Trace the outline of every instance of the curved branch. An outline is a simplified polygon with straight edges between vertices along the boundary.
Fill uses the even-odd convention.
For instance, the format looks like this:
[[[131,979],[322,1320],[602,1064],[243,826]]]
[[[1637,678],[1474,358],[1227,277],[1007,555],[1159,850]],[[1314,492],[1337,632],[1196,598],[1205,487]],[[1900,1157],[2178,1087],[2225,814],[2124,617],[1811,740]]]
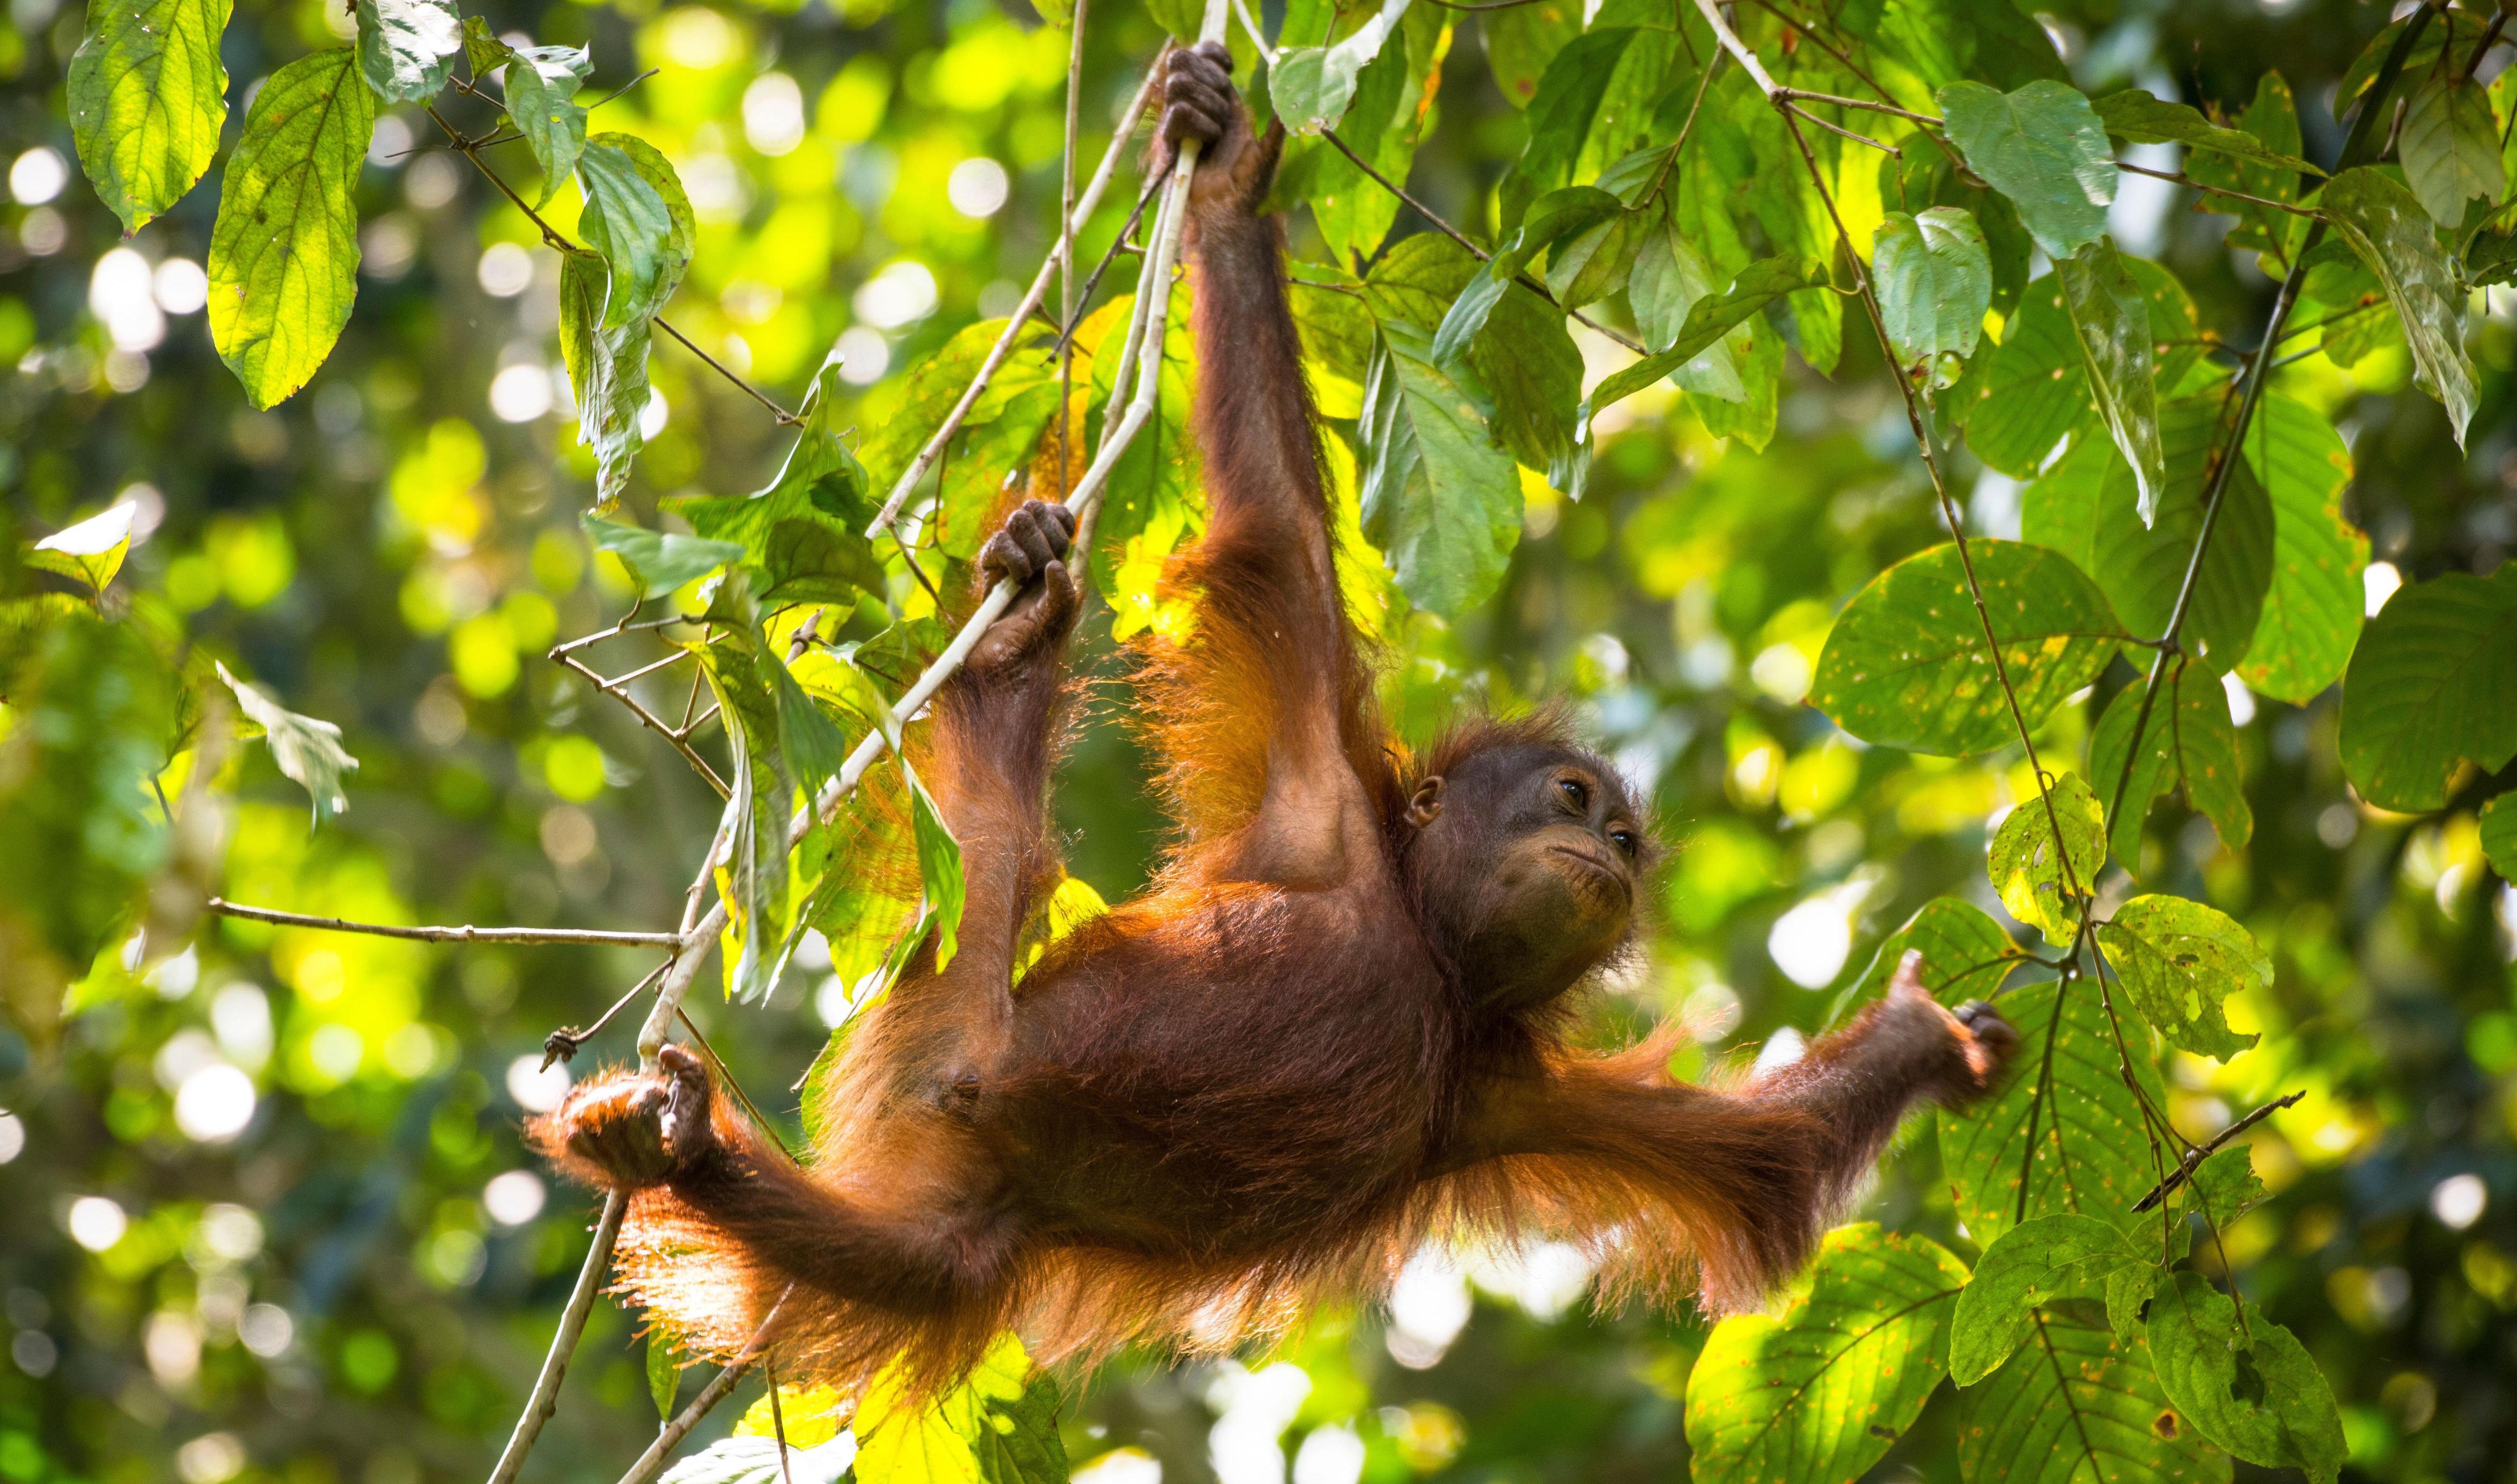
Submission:
[[[676,933],[506,926],[494,927],[380,924],[247,906],[211,896],[203,906],[218,915],[277,925],[426,942],[648,947],[679,949],[686,940]]]

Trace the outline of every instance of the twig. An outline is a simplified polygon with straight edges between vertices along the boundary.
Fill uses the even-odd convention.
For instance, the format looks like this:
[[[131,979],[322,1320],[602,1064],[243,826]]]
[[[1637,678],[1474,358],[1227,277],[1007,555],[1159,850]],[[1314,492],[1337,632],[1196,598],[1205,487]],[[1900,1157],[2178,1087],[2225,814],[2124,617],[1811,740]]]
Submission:
[[[1071,32],[1061,159],[1058,271],[1061,299],[1056,349],[1060,389],[1057,425],[1058,448],[1058,498],[1063,499],[1072,463],[1073,328],[1077,320],[1079,300],[1074,270],[1076,158],[1085,52],[1088,0],[1077,0],[1070,21]],[[1124,242],[1135,219],[1131,216],[1129,226],[1123,228],[1117,240]]]
[[[684,333],[659,316],[654,320],[657,326],[682,345],[726,379],[773,413],[779,423],[786,426],[799,425],[802,419],[723,364],[694,342]]]
[[[1762,66],[1750,74],[1762,78],[1761,85],[1770,98],[1781,102],[1804,101],[1893,115],[1934,128],[1945,127],[1940,117],[1911,110],[1893,105],[1773,84],[1770,75],[1764,74]]]
[[[686,1409],[666,1423],[620,1480],[619,1484],[649,1484],[661,1470],[665,1459],[723,1399],[756,1361],[772,1325],[792,1288],[789,1284],[740,1354],[719,1372]]]
[[[789,1456],[789,1452],[783,1418],[783,1407],[780,1395],[780,1386],[774,1366],[764,1364],[763,1370],[767,1382],[774,1436],[778,1449],[782,1480],[787,1484],[792,1484],[791,1466]]]
[[[895,523],[912,490],[932,467],[1006,358],[1045,295],[1050,275],[1061,260],[1078,218],[1088,221],[1122,157],[1136,123],[1162,75],[1170,50],[1168,45],[1148,69],[1110,145],[1060,235],[1005,327],[960,400],[903,471],[865,533],[871,537]]]
[[[1828,54],[1850,73],[1879,96],[1881,100],[1893,103],[1893,95],[1845,52],[1798,18],[1793,16],[1769,0],[1755,0],[1756,4],[1787,27],[1794,30]]]
[[[627,1197],[617,1191],[607,1195],[590,1249],[527,1404],[488,1484],[513,1484],[543,1426],[556,1412],[559,1388],[599,1289],[626,1210]]]
[[[1493,254],[1478,245],[1400,186],[1366,161],[1332,130],[1323,128],[1322,136],[1369,178],[1383,186],[1447,236],[1468,249],[1482,262],[1491,260]],[[1649,355],[1648,349],[1637,341],[1576,311],[1566,310],[1568,317],[1640,356]],[[1527,274],[1520,274],[1515,280],[1551,304],[1558,304],[1553,292]]]
[[[641,722],[666,739],[721,798],[731,798],[730,788],[702,755],[690,746],[684,734],[666,725],[627,691],[581,662],[572,654],[554,648],[547,657],[592,681],[598,689],[619,700],[635,714]]]
[[[543,1042],[544,1056],[539,1068],[546,1073],[555,1062],[570,1062],[585,1041],[601,1031],[631,1000],[654,984],[669,966],[669,959],[658,966],[615,1001],[591,1025],[584,1028],[563,1027],[549,1034]]]
[[[213,896],[204,905],[208,912],[231,917],[284,926],[428,942],[680,948],[682,939],[671,933],[559,928],[449,926],[409,926],[364,922],[240,905]]]
[[[2184,186],[2211,194],[2225,196],[2295,215],[2315,218],[2321,215],[2314,209],[2201,182],[2178,171],[2165,171],[2119,159],[2113,162],[2119,170]]]
[[[2174,1170],[2137,1202],[2132,1208],[2136,1212],[2148,1212],[2188,1180],[2202,1162],[2276,1111],[2293,1106],[2305,1097],[2303,1089],[2274,1100],[2255,1109],[2189,1152]]]
[[[693,621],[678,615],[641,622],[629,622],[643,603],[643,598],[633,605],[628,615],[618,624],[559,643],[554,648],[554,653],[569,653],[634,632],[649,631]]]
[[[590,111],[618,99],[639,83],[659,72],[660,68],[651,66],[637,74],[607,95],[585,106]]]
[[[1105,272],[1118,257],[1134,246],[1131,240],[1147,205],[1157,196],[1163,183],[1160,176],[1148,181],[1111,245],[1085,280],[1077,299],[1078,305],[1088,305]],[[1063,352],[1070,345],[1081,323],[1082,311],[1070,307],[1067,319],[1056,342],[1051,348],[1051,355]]]
[[[1795,105],[1786,105],[1792,113],[1802,119],[1846,138],[1902,159],[1901,148],[1828,121]]]

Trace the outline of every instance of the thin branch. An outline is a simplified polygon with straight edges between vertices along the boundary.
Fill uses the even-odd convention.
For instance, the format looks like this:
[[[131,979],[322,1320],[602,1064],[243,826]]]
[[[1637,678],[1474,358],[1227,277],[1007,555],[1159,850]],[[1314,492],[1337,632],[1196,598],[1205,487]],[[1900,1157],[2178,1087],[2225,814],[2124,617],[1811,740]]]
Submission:
[[[671,1453],[726,1397],[745,1374],[756,1363],[771,1326],[792,1289],[791,1283],[772,1307],[743,1351],[714,1377],[690,1405],[668,1421],[620,1480],[619,1484],[651,1484]]]
[[[629,622],[643,603],[642,597],[619,624],[558,643],[553,649],[558,653],[570,653],[633,632],[650,631],[693,621],[677,615],[642,622]]]
[[[651,66],[634,76],[607,95],[586,106],[589,112],[609,103],[617,100],[639,83],[659,72],[660,68]]]
[[[2202,1162],[2275,1112],[2293,1106],[2305,1097],[2303,1089],[2278,1098],[2255,1109],[2189,1152],[2175,1170],[2138,1201],[2132,1208],[2137,1212],[2145,1212],[2156,1206],[2188,1180]]]
[[[1105,272],[1123,252],[1142,250],[1130,241],[1147,206],[1158,194],[1164,182],[1159,176],[1149,180],[1110,246],[1086,279],[1077,297],[1078,305],[1088,305]],[[1071,310],[1057,341],[1051,348],[1052,355],[1062,352],[1070,345],[1081,323],[1082,310]]]
[[[1792,113],[1802,119],[1846,138],[1901,159],[1903,153],[1899,148],[1831,122],[1794,105],[1786,105]]]
[[[1368,163],[1332,130],[1323,128],[1322,136],[1369,178],[1383,186],[1447,236],[1467,248],[1481,261],[1489,261],[1493,254],[1474,242],[1408,191]],[[1568,317],[1640,356],[1650,354],[1644,345],[1576,311],[1566,310]],[[1515,279],[1551,304],[1558,304],[1552,290],[1525,273]]]
[[[1773,84],[1768,76],[1765,89],[1770,98],[1782,102],[1809,102],[1886,114],[1902,118],[1936,129],[1943,126],[1943,120],[1936,116],[1918,112],[1893,105]]]
[[[586,1041],[599,1033],[629,1002],[657,982],[671,964],[667,958],[616,1000],[589,1026],[580,1029],[573,1026],[559,1028],[548,1035],[543,1042],[544,1056],[539,1068],[546,1073],[555,1062],[570,1062]]]
[[[2209,194],[2225,196],[2291,214],[2313,218],[2321,214],[2314,209],[2198,181],[2179,171],[2165,171],[2119,159],[2113,162],[2118,170],[2181,185]]]
[[[774,414],[780,425],[790,426],[799,425],[802,419],[744,378],[727,367],[694,342],[684,333],[659,316],[653,321],[669,336],[681,344],[723,377]]]
[[[1756,4],[1789,28],[1794,30],[1825,52],[1854,76],[1878,95],[1881,100],[1893,103],[1893,95],[1879,82],[1854,61],[1852,57],[1803,21],[1768,0],[1755,0]]]
[[[626,1210],[628,1197],[617,1191],[607,1195],[591,1246],[529,1400],[490,1478],[489,1484],[513,1484],[542,1428],[556,1412],[559,1389],[606,1270]]]
[[[221,915],[277,925],[427,942],[679,948],[683,939],[672,933],[558,928],[449,926],[409,926],[364,922],[240,905],[213,896],[204,904],[207,911]]]
[[[581,662],[573,655],[554,648],[547,657],[592,681],[598,689],[619,700],[644,724],[664,738],[722,798],[730,798],[731,790],[704,758],[692,747],[683,734],[666,725],[627,691]]]

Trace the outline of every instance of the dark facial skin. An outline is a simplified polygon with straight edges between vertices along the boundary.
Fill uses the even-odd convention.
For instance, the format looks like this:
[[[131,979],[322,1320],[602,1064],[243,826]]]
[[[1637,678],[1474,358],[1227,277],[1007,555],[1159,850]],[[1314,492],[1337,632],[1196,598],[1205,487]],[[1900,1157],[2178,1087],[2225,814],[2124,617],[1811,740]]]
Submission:
[[[1444,931],[1473,1000],[1502,1010],[1532,1005],[1560,995],[1624,943],[1632,924],[1645,838],[1638,814],[1617,775],[1596,756],[1571,748],[1516,743],[1474,753],[1445,777],[1428,778],[1412,797],[1406,820],[1418,831],[1408,850],[1408,871],[1429,913]]]

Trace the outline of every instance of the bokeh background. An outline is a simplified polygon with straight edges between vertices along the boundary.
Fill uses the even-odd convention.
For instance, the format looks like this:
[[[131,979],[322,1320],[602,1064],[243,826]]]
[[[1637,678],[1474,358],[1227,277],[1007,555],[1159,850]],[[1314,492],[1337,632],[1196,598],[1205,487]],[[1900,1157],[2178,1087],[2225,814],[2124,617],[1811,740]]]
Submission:
[[[144,533],[118,585],[299,710],[339,722],[358,760],[347,815],[311,828],[305,795],[248,747],[223,887],[235,900],[382,920],[669,927],[717,808],[662,742],[542,653],[621,614],[627,588],[577,532],[591,485],[555,349],[557,256],[412,108],[383,118],[361,186],[363,259],[357,311],[331,361],[287,404],[256,412],[212,354],[200,305],[216,181],[127,241],[75,172],[62,81],[83,16],[61,0],[10,0],[0,56],[0,511],[27,538],[130,498]],[[0,1479],[386,1484],[481,1476],[506,1434],[585,1245],[590,1202],[544,1179],[517,1133],[569,1075],[538,1070],[544,1035],[588,1020],[650,965],[628,951],[446,948],[217,922],[142,978],[103,965],[55,1036],[0,1035]],[[1657,393],[1623,406],[1584,503],[1530,486],[1522,543],[1499,599],[1455,628],[1418,615],[1387,622],[1393,714],[1421,738],[1452,708],[1563,693],[1651,794],[1667,856],[1648,966],[1600,988],[1585,1014],[1603,1043],[1678,1011],[1701,1027],[1707,1065],[1815,1032],[1881,938],[1929,896],[1955,890],[1998,912],[1981,873],[1987,823],[2031,785],[2018,768],[1863,750],[1800,702],[1833,609],[1879,568],[1935,540],[1936,520],[1894,392],[1861,335],[1831,382],[1795,365],[1770,446],[1718,442]],[[2517,906],[2482,861],[2471,820],[2407,822],[2357,805],[2332,764],[2333,698],[2301,707],[2239,697],[2254,839],[2238,853],[2168,806],[2144,845],[2172,886],[2235,912],[2277,956],[2274,986],[2232,1001],[2232,1022],[2274,1034],[2227,1066],[2176,1058],[2171,1111],[2197,1137],[2276,1092],[2305,1091],[2252,1145],[2275,1199],[2230,1231],[2224,1256],[2248,1293],[2305,1339],[2343,1398],[2355,1478],[2505,1480],[2517,1456]],[[593,98],[649,73],[595,116],[670,155],[699,214],[698,260],[667,314],[712,354],[791,404],[834,345],[861,428],[878,427],[905,372],[973,318],[1007,311],[1046,247],[1057,202],[1066,34],[999,0],[808,0],[800,6],[492,1],[493,27],[594,48]],[[1574,1251],[1424,1256],[1384,1314],[1323,1313],[1279,1351],[1216,1366],[1128,1361],[1071,1382],[1067,1444],[1102,1484],[1676,1479],[1685,1470],[1680,1397],[1704,1330],[1688,1318],[1596,1314]],[[2372,609],[2398,577],[2494,569],[2517,537],[2517,302],[2496,297],[2474,326],[2483,406],[2462,455],[2396,350],[2294,368],[2302,393],[2339,411],[2358,468],[2348,511],[2373,539]],[[2339,146],[2326,101],[2387,8],[2328,0],[2092,0],[2046,17],[2080,84],[2241,106],[2268,68],[2293,84],[2314,155]],[[1113,900],[1142,884],[1161,843],[1103,613],[1088,624],[1087,662],[1102,679],[1057,798],[1074,870]],[[761,408],[662,340],[631,505],[762,485],[787,444]],[[656,1424],[633,1315],[600,1306],[529,1481],[614,1479]],[[1479,228],[1525,127],[1461,14],[1412,184],[1433,208]],[[2114,209],[2117,239],[2170,260],[2213,330],[2249,344],[2271,289],[2171,185],[2131,179]],[[692,1007],[753,1094],[782,1118],[839,1000],[808,970],[765,1008]],[[233,130],[256,79],[349,29],[341,5],[280,0],[241,8],[226,36]],[[1097,0],[1088,21],[1087,164],[1164,33],[1140,5]],[[1951,1219],[1928,1120],[1888,1163],[1868,1210],[1972,1252]],[[1946,1390],[1878,1476],[1955,1479]],[[1958,459],[1977,530],[2016,533],[2016,486]],[[2051,735],[2069,747],[2127,674],[2122,662]],[[597,651],[613,674],[665,653],[636,638]],[[1083,245],[1097,255],[1134,191],[1131,172]],[[575,1070],[631,1054],[625,1025],[594,1042]],[[642,692],[660,711],[683,705],[680,671]]]

